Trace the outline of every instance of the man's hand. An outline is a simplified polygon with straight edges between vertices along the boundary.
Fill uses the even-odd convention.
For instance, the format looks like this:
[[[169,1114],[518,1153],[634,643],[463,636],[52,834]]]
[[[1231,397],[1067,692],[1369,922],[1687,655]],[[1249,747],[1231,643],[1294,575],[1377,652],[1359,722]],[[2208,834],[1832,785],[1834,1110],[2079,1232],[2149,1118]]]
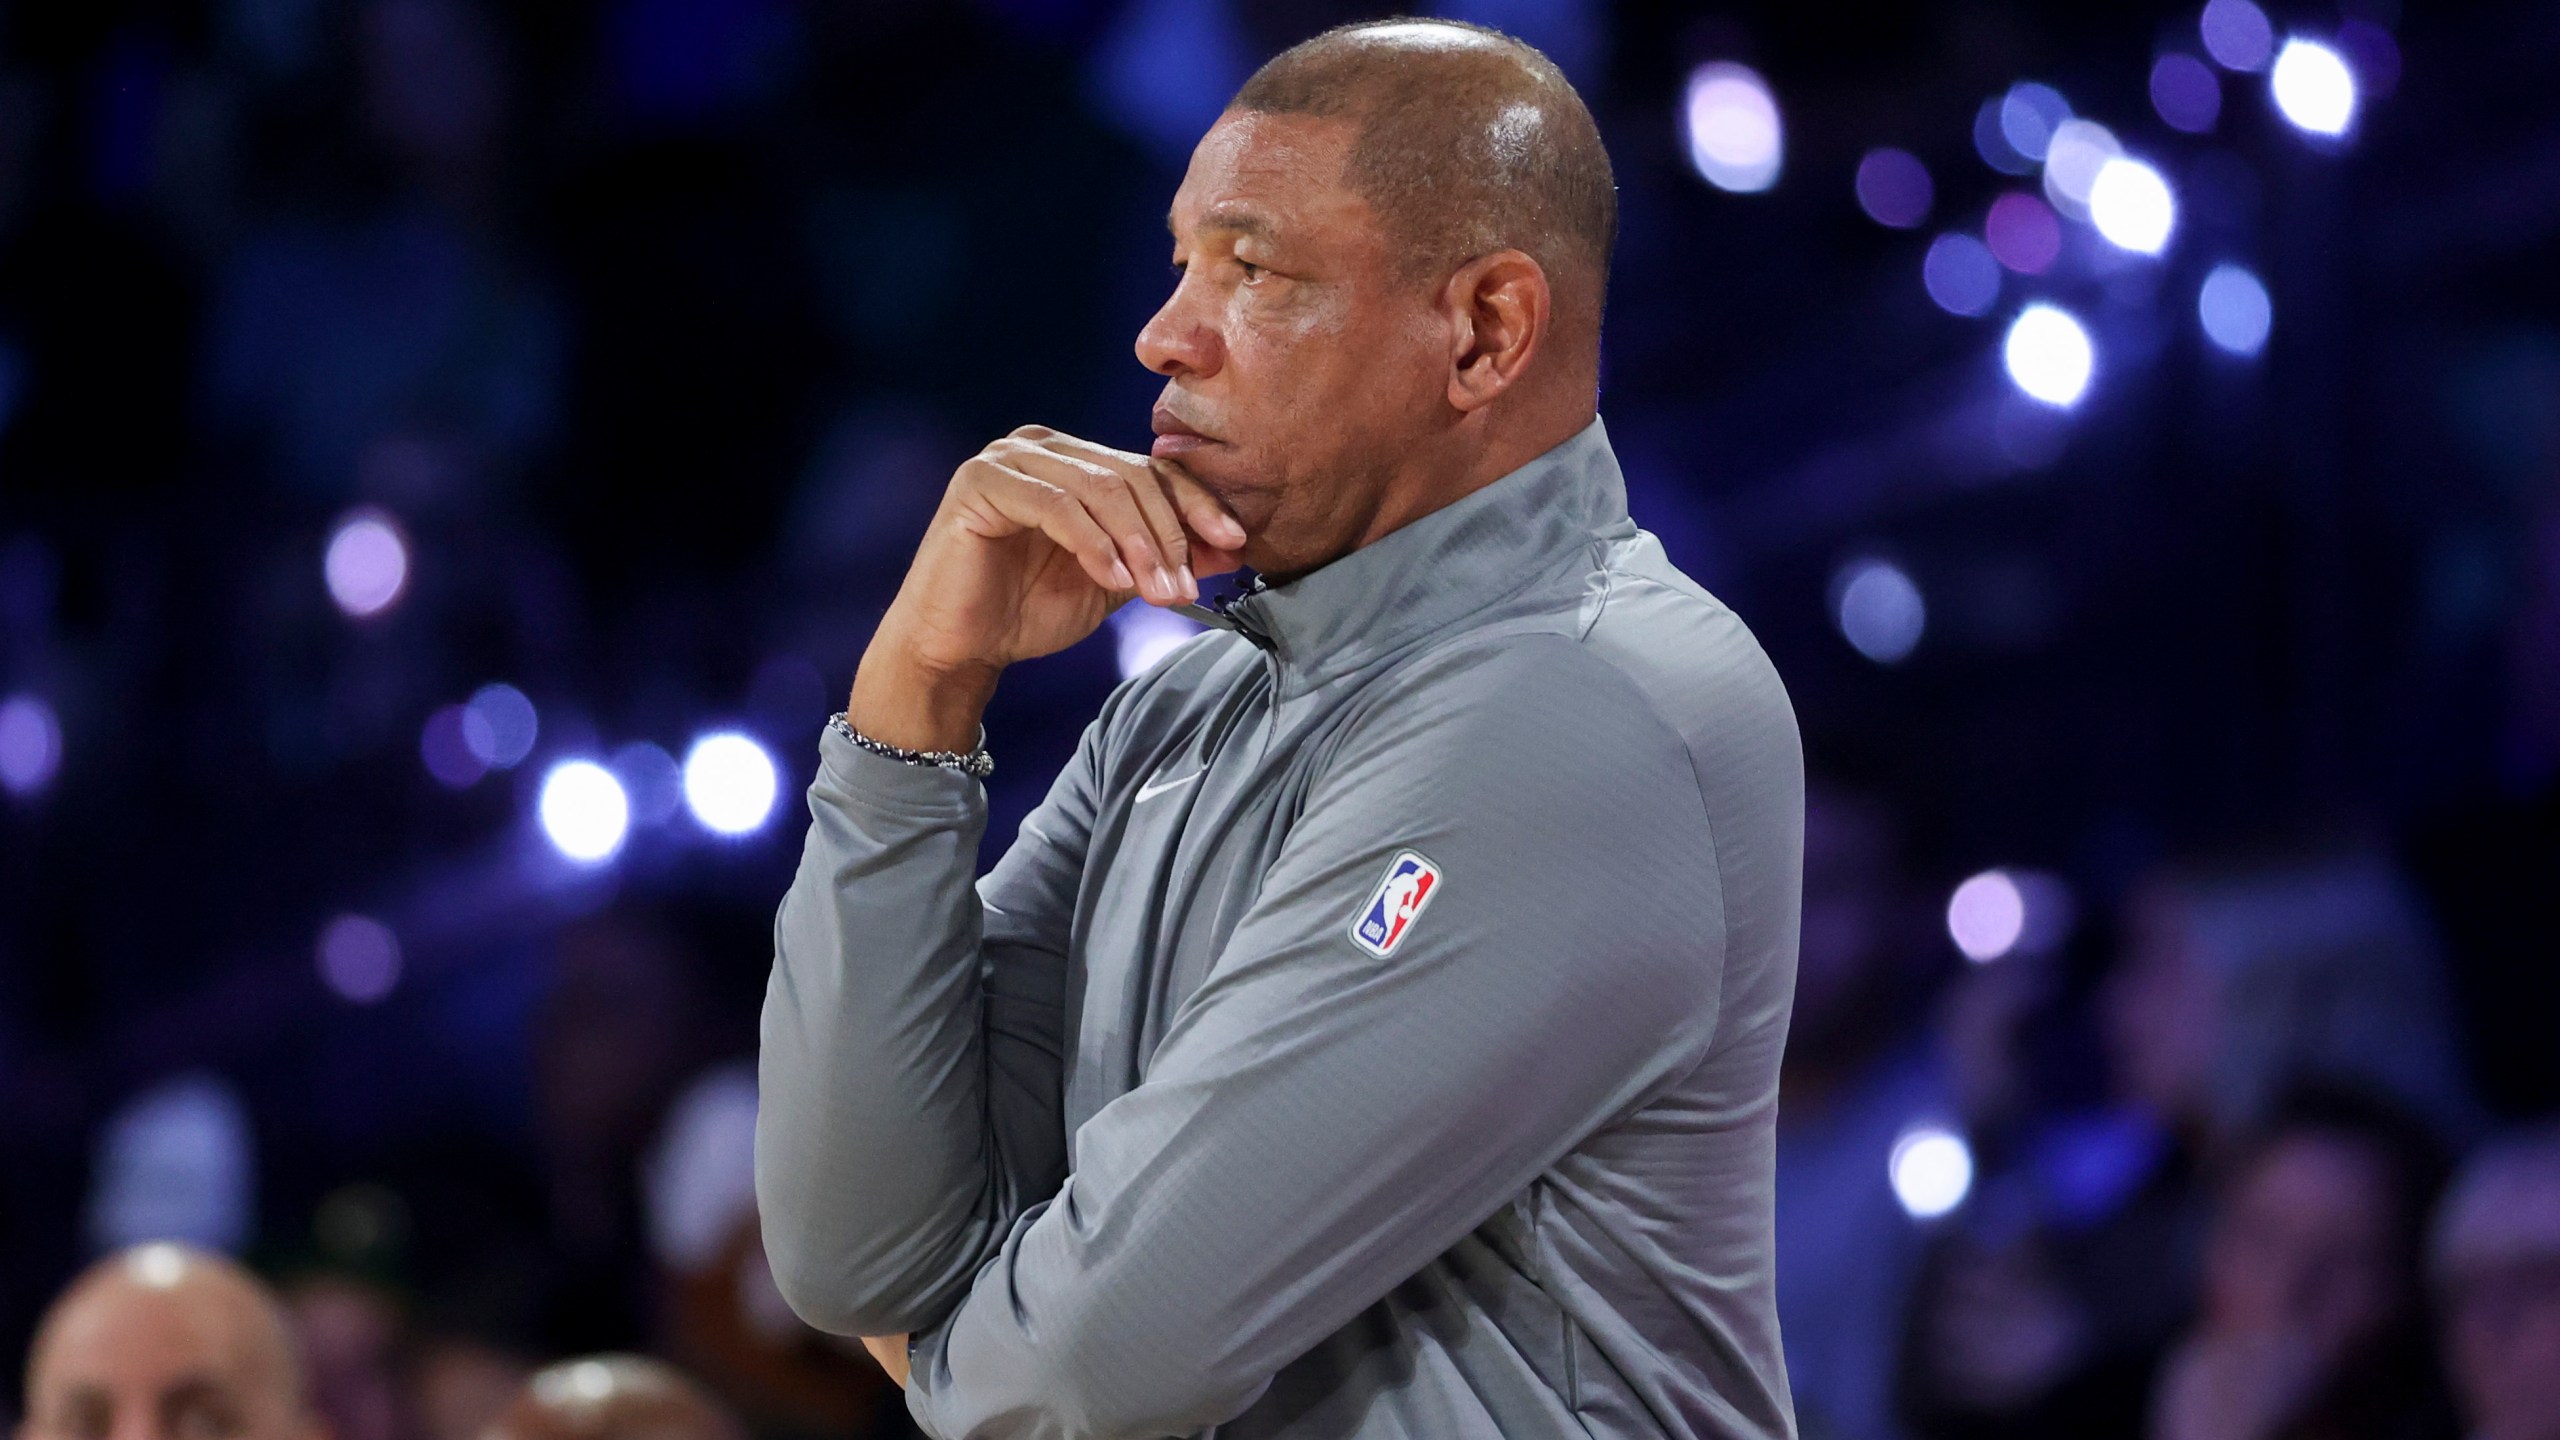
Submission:
[[[850,724],[875,739],[905,748],[967,750],[976,745],[978,718],[1002,668],[1018,660],[1054,653],[1088,636],[1133,595],[1166,607],[1198,600],[1197,578],[1236,569],[1244,531],[1225,505],[1180,468],[1031,425],[989,446],[957,470],[900,589],[860,665],[848,709]]]
[[[909,1349],[909,1337],[904,1334],[890,1336],[862,1337],[862,1345],[901,1389],[906,1388],[910,1372]]]

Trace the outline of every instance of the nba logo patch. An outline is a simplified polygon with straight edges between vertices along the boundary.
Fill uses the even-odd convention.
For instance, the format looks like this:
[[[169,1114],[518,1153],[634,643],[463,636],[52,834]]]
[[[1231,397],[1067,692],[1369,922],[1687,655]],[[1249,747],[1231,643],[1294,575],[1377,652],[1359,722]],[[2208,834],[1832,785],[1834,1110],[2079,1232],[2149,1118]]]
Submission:
[[[1399,852],[1351,925],[1351,936],[1362,948],[1383,959],[1392,955],[1439,886],[1442,873],[1433,862],[1410,850]]]

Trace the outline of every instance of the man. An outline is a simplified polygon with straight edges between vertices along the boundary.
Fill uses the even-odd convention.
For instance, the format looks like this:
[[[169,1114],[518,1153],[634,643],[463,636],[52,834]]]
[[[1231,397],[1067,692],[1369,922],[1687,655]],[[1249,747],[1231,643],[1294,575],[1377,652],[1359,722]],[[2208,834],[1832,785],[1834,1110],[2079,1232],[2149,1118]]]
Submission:
[[[111,1256],[83,1274],[48,1311],[31,1349],[26,1378],[26,1411],[18,1440],[325,1440],[326,1432],[308,1403],[302,1367],[283,1313],[268,1289],[231,1260],[187,1246],[154,1242]]]
[[[1404,20],[1331,31],[1266,64],[1202,141],[1170,212],[1177,282],[1136,346],[1164,384],[1152,458],[1026,428],[960,468],[827,736],[803,867],[782,907],[764,1024],[757,1184],[776,1281],[804,1317],[911,1362],[909,1409],[934,1436],[1787,1436],[1792,1428],[1771,1297],[1772,1122],[1796,945],[1803,768],[1790,706],[1756,642],[1634,526],[1594,402],[1614,189],[1589,113],[1545,57],[1492,31]],[[1219,628],[1116,692],[1003,861],[974,889],[981,709],[1006,664],[1073,644],[1131,596],[1173,607],[1241,563],[1266,583],[1210,616]]]
[[[698,1383],[665,1362],[634,1355],[598,1355],[562,1362],[536,1373],[491,1426],[484,1440],[745,1440],[746,1432],[736,1419]]]
[[[2435,1219],[2429,1256],[2446,1364],[2471,1434],[2479,1440],[2560,1440],[2560,1127],[2546,1124],[2492,1141],[2465,1163]]]

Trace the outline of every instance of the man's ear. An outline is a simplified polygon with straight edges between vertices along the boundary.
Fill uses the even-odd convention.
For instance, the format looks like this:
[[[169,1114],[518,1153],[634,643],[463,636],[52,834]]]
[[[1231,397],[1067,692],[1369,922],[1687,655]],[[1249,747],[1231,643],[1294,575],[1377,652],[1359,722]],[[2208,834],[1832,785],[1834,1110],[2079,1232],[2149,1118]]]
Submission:
[[[1470,260],[1451,277],[1443,291],[1443,305],[1450,322],[1453,352],[1446,398],[1454,408],[1467,414],[1484,407],[1510,387],[1525,370],[1545,340],[1552,318],[1552,296],[1547,276],[1536,260],[1517,249],[1504,249]]]

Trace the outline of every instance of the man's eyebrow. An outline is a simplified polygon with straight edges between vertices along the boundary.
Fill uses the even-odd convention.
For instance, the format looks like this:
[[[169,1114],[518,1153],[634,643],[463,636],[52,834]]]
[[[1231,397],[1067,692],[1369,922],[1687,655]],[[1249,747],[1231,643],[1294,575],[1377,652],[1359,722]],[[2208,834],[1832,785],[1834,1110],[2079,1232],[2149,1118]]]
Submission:
[[[1200,219],[1200,229],[1231,232],[1269,241],[1276,239],[1276,230],[1272,223],[1258,212],[1239,205],[1212,206]],[[1180,233],[1172,213],[1168,212],[1166,222],[1168,230],[1178,238]]]

